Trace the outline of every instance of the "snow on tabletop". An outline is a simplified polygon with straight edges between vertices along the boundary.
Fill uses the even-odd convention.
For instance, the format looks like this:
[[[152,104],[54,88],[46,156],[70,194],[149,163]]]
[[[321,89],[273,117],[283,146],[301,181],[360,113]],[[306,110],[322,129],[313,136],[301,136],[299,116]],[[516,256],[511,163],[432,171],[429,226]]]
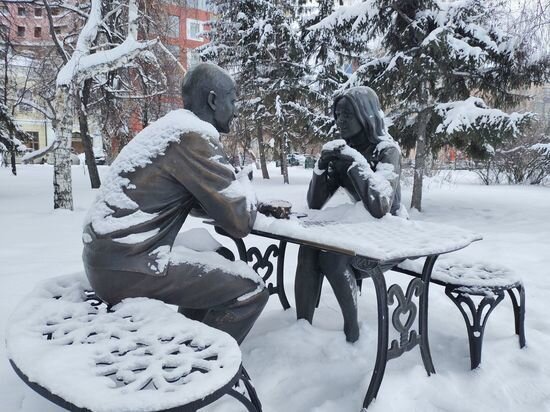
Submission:
[[[379,260],[390,260],[444,253],[464,248],[474,241],[483,239],[481,235],[452,226],[427,222],[419,222],[408,220],[388,214],[380,219],[373,218],[364,208],[363,204],[359,202],[353,205],[347,204],[321,210],[306,210],[308,217],[304,218],[279,219],[258,215],[253,229],[300,240],[313,242],[342,249],[353,251],[357,254]]]
[[[159,301],[143,298],[127,299],[114,307],[114,311],[108,313],[104,307],[95,308],[83,300],[84,290],[91,289],[83,274],[54,278],[40,284],[16,309],[10,320],[6,336],[8,355],[28,378],[76,406],[99,412],[129,412],[163,410],[204,398],[229,382],[238,372],[241,362],[241,354],[237,342],[227,334],[186,318]],[[51,333],[50,341],[44,337]]]
[[[130,227],[148,221],[156,215],[137,210],[138,205],[125,194],[123,188],[129,188],[130,183],[129,179],[121,177],[121,173],[131,172],[150,163],[154,158],[163,155],[169,144],[173,142],[179,142],[184,133],[194,132],[219,145],[219,135],[216,129],[210,124],[201,120],[189,110],[180,109],[172,111],[147,127],[135,136],[130,144],[124,147],[110,167],[108,173],[102,180],[102,185],[95,203],[91,208],[85,223],[92,222],[94,230],[99,234],[105,234]],[[114,212],[108,205],[121,209],[135,210],[135,212],[124,217],[116,218],[112,216]]]

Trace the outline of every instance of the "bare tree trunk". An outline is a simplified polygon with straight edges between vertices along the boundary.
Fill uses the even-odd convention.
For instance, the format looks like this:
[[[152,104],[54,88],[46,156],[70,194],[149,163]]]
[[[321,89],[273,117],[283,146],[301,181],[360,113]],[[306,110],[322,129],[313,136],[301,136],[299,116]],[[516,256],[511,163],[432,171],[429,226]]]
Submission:
[[[283,138],[281,140],[281,151],[280,149],[281,157],[281,172],[283,176],[283,180],[284,184],[289,184],[288,167],[287,157],[286,152],[286,138],[283,134]]]
[[[87,106],[91,84],[91,79],[87,79],[84,83],[81,92],[77,94],[77,107],[80,130],[80,134],[83,144],[85,155],[85,159],[90,178],[91,188],[95,189],[100,187],[101,184],[93,150],[93,144],[89,134],[87,112]]]
[[[428,137],[426,133],[428,123],[430,118],[430,114],[420,114],[421,117],[418,126],[418,135],[416,143],[413,189],[411,201],[411,209],[413,208],[421,212],[422,208],[422,186],[426,165],[426,161],[429,154],[429,146],[427,141]]]
[[[269,175],[266,162],[264,142],[263,135],[263,128],[262,119],[257,119],[257,135],[259,151],[260,158],[260,162],[262,173],[262,177],[265,179],[270,179]]]
[[[17,175],[16,162],[16,153],[15,146],[13,146],[11,152],[10,151],[11,157],[11,170],[13,175]]]
[[[56,138],[59,142],[59,146],[54,151],[54,209],[59,208],[73,210],[72,181],[70,151],[70,146],[72,134],[72,130],[74,109],[74,97],[72,91],[69,86],[63,85],[58,88],[56,99],[56,112],[60,114],[60,118],[57,123],[56,132]]]

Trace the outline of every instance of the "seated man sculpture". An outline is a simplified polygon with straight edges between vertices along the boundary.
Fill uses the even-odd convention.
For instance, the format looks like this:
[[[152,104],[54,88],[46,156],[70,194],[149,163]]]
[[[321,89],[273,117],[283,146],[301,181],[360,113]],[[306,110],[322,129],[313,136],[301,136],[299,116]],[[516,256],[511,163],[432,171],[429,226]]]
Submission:
[[[401,168],[400,160],[401,154],[397,144],[386,131],[383,113],[380,108],[378,97],[373,90],[367,87],[353,87],[337,97],[334,102],[334,113],[336,124],[341,136],[345,141],[334,141],[325,145],[314,171],[307,195],[308,206],[312,209],[321,209],[340,187],[344,188],[354,200],[362,203],[372,216],[380,218],[389,213],[397,215],[401,212],[400,176]],[[357,283],[355,274],[351,265],[353,257],[321,251],[310,247],[302,246],[299,250],[295,284],[296,309],[298,319],[305,319],[311,323],[321,290],[323,275],[327,278],[335,294],[344,318],[344,330],[347,342],[355,342],[359,337],[359,328],[357,318]]]
[[[128,297],[149,297],[179,306],[180,313],[228,333],[241,344],[267,302],[268,294],[262,279],[241,262],[232,262],[213,252],[203,252],[205,243],[210,243],[210,251],[220,245],[214,239],[197,236],[197,229],[193,230],[193,239],[182,239],[177,234],[192,210],[201,210],[232,236],[242,238],[250,232],[256,216],[256,197],[246,185],[249,179],[239,180],[227,160],[219,139],[219,132],[228,133],[234,113],[236,92],[234,80],[223,70],[212,64],[203,63],[196,66],[185,75],[182,85],[182,95],[185,109],[172,111],[140,132],[120,153],[111,166],[97,198],[88,215],[83,234],[83,258],[86,274],[97,295],[109,304],[115,304]]]

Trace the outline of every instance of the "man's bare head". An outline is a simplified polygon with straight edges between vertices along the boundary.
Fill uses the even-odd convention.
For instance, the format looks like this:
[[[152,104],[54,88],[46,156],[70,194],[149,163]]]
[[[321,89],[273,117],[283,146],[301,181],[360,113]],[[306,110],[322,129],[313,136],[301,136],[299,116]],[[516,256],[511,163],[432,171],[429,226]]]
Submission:
[[[236,90],[235,82],[227,72],[218,66],[210,63],[200,63],[187,72],[182,83],[182,98],[184,103],[184,107],[197,115],[201,119],[210,123],[220,132],[225,133],[229,132],[230,125],[235,112]]]

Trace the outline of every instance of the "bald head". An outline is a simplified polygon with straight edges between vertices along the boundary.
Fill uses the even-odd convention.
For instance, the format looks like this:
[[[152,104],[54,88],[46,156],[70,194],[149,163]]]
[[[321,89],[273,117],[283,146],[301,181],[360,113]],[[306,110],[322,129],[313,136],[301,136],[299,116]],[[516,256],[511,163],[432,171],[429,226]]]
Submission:
[[[236,86],[234,81],[228,73],[218,66],[210,63],[200,63],[187,72],[182,83],[182,97],[184,104],[184,108],[191,111],[203,120],[209,122],[219,131],[223,133],[229,132],[230,123],[234,115],[234,108],[236,97]]]
[[[235,82],[227,72],[218,66],[210,63],[200,63],[188,71],[185,76],[182,83],[182,98],[186,109],[193,111],[193,108],[206,104],[210,92],[213,91],[218,95],[226,94],[235,88]]]

